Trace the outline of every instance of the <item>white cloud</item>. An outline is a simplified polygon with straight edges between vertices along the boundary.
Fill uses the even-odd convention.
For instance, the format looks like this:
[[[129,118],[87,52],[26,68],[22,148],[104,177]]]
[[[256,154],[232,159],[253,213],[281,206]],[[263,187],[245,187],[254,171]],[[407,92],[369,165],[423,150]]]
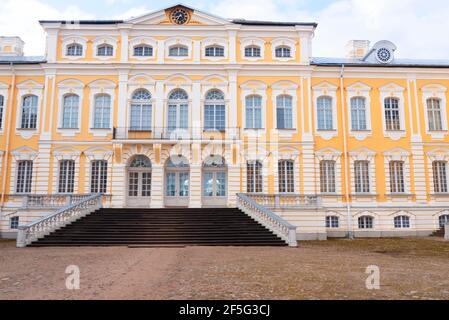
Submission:
[[[38,22],[39,20],[52,19],[60,20],[69,19],[80,19],[81,16],[84,19],[90,19],[95,17],[91,14],[84,12],[74,5],[67,6],[65,10],[61,11],[38,0],[2,0],[0,15],[0,35],[7,36],[20,36],[25,42],[25,54],[30,55],[43,55],[45,50],[45,35],[41,27]]]

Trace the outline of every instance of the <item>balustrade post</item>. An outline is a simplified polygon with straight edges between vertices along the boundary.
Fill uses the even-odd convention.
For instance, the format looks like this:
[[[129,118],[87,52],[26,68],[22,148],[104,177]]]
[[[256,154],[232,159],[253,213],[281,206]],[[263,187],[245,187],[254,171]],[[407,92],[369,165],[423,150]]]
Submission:
[[[276,209],[279,209],[280,207],[280,196],[276,194],[274,197],[275,197],[274,205]]]
[[[17,240],[16,244],[17,248],[22,248],[26,247],[26,229],[23,227],[19,227],[18,232]]]

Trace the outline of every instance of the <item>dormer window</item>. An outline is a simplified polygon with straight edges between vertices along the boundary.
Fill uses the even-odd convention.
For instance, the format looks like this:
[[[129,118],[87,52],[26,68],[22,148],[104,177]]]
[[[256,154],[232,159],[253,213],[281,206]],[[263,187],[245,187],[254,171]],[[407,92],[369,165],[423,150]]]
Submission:
[[[277,47],[275,51],[276,58],[291,58],[291,51],[290,47],[284,46],[279,46],[281,47]]]
[[[169,56],[172,57],[187,57],[188,55],[188,48],[185,46],[174,46],[169,48]]]
[[[134,56],[139,57],[149,57],[153,56],[153,49],[151,46],[145,45],[140,45],[135,47],[134,48]]]
[[[113,50],[114,50],[112,45],[104,44],[99,46],[98,45],[97,52],[97,56],[106,57],[114,56],[113,55]]]
[[[205,48],[205,56],[208,57],[224,57],[224,47],[220,46],[210,46]]]
[[[245,57],[261,57],[261,48],[258,46],[249,46],[245,48]]]
[[[76,43],[67,46],[67,50],[66,55],[69,56],[82,56],[83,54],[83,46],[80,44],[76,44]]]

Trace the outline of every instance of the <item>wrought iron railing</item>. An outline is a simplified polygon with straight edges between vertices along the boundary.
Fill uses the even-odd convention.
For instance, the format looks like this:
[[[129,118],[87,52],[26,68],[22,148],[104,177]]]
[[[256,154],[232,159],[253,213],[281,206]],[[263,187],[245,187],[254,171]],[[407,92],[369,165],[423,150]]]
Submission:
[[[262,206],[267,207],[273,209],[289,209],[309,207],[317,207],[321,206],[321,197],[316,195],[285,194],[248,194],[248,196]]]
[[[210,129],[198,127],[191,128],[148,127],[114,127],[113,140],[156,140],[177,141],[181,141],[185,140],[190,141],[200,141],[223,140],[236,140],[240,139],[240,128],[229,128],[231,127],[224,128]]]
[[[285,241],[289,246],[293,247],[297,246],[296,227],[291,224],[275,214],[269,209],[259,204],[253,199],[249,195],[243,194],[237,194],[237,204],[238,208],[271,231]]]
[[[98,194],[91,195],[75,203],[69,205],[43,218],[24,226],[20,226],[19,228],[17,240],[17,247],[25,247],[35,241],[79,219],[86,216],[102,207],[102,195]]]

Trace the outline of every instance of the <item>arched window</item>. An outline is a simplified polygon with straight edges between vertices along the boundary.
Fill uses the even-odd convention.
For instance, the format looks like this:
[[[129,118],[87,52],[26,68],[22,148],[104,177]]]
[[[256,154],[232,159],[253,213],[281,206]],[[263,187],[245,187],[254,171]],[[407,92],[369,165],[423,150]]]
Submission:
[[[441,103],[440,99],[435,98],[431,98],[427,100],[427,105],[428,125],[429,131],[439,131],[443,130],[442,116]]]
[[[335,161],[327,160],[324,160],[320,161],[320,179],[321,193],[335,193],[336,191],[336,187],[335,166]]]
[[[277,124],[277,128],[280,129],[292,129],[293,127],[293,99],[291,96],[285,95],[281,95],[276,98],[276,106]]]
[[[17,166],[16,192],[17,193],[31,193],[32,186],[33,166],[33,161],[27,160],[23,161],[18,161]]]
[[[209,46],[205,48],[205,56],[208,57],[224,57],[224,48],[223,46],[213,45],[214,46]]]
[[[400,110],[399,107],[399,99],[395,98],[386,98],[384,102],[386,129],[388,131],[396,131],[401,130]]]
[[[4,98],[1,94],[0,96],[0,129],[4,128],[3,127],[3,123],[4,107]]]
[[[130,165],[130,168],[150,168],[152,167],[150,159],[149,160],[146,156],[140,155],[134,158]]]
[[[169,56],[174,57],[187,57],[188,55],[188,47],[186,46],[177,45],[169,48]]]
[[[367,130],[366,111],[366,99],[362,97],[353,97],[355,98],[351,98],[351,126],[353,131],[360,131]]]
[[[111,103],[111,99],[110,95],[104,94],[100,94],[95,96],[94,117],[94,129],[110,129],[110,125]]]
[[[246,104],[245,108],[246,110],[246,128],[251,129],[261,129],[262,127],[262,97],[257,95],[249,95],[251,96],[247,96],[245,100]]]
[[[24,129],[36,129],[37,127],[38,105],[38,97],[34,95],[24,96],[22,103],[21,122],[21,128]]]
[[[130,129],[137,131],[147,131],[151,130],[152,124],[152,107],[151,100],[152,96],[146,89],[140,89],[135,91],[132,97],[131,107],[130,122]]]
[[[71,160],[63,160],[59,162],[59,175],[58,192],[61,193],[72,193],[74,192],[75,170],[75,161]]]
[[[139,45],[134,47],[134,56],[139,57],[149,57],[153,56],[153,49],[151,46],[145,45]]]
[[[337,216],[326,216],[326,228],[339,228],[339,217]]]
[[[291,51],[290,47],[286,46],[280,46],[275,49],[275,56],[278,58],[290,58],[291,56]]]
[[[445,161],[434,161],[432,164],[433,173],[434,187],[434,192],[437,193],[446,193],[448,192],[447,171],[447,162]]]
[[[439,218],[439,227],[442,228],[447,224],[449,223],[449,215],[441,215]]]
[[[227,192],[227,180],[226,163],[222,156],[210,156],[204,161],[203,166],[203,197],[205,197],[204,201],[211,205],[226,205],[226,199],[220,199],[226,196]]]
[[[97,52],[97,56],[104,56],[102,57],[109,56],[113,56],[113,53],[114,49],[112,45],[107,44],[103,44],[99,46],[98,45]]]
[[[374,218],[370,216],[362,216],[358,218],[358,225],[359,229],[373,229],[374,225]]]
[[[334,130],[332,104],[333,102],[331,97],[319,97],[317,100],[317,122],[318,130]]]
[[[262,166],[262,162],[260,161],[248,161],[247,164],[247,192],[250,193],[259,193],[263,192],[263,183]]]
[[[69,56],[82,56],[83,54],[83,47],[81,44],[77,44],[75,43],[67,46],[66,51],[66,55]]]
[[[176,89],[171,93],[169,97],[168,108],[168,130],[183,129],[187,129],[188,127],[189,114],[188,113],[188,99],[189,99],[188,95],[184,90],[180,89]]]
[[[63,104],[62,128],[67,129],[74,129],[78,128],[78,124],[79,102],[79,96],[74,94],[70,94],[65,96],[64,95]]]
[[[394,227],[397,228],[410,228],[410,218],[407,216],[398,216],[394,218]]]
[[[245,47],[245,57],[261,57],[261,48],[259,46],[251,45],[253,46],[249,46]]]
[[[295,191],[294,176],[294,161],[288,160],[280,160],[278,163],[278,168],[279,192],[282,193],[294,193]]]
[[[205,125],[204,123],[205,130],[218,130],[220,131],[225,130],[226,119],[225,110],[225,105],[224,94],[219,90],[214,89],[209,91],[206,95],[204,111],[204,117]]]

